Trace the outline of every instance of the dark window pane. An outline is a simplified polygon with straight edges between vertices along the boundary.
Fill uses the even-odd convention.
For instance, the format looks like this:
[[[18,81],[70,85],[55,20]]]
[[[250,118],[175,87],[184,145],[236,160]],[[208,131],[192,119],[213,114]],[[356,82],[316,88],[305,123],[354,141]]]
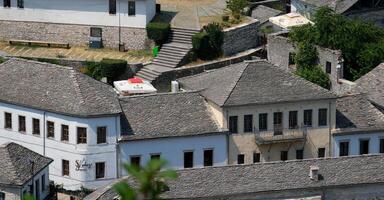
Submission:
[[[318,118],[319,122],[318,123],[319,126],[326,126],[327,124],[327,109],[319,109]]]
[[[4,0],[3,2],[3,6],[6,7],[11,7],[11,0]]]
[[[380,139],[380,151],[378,152],[383,153],[384,153],[384,139]]]
[[[69,161],[67,160],[62,160],[62,175],[65,176],[69,176]]]
[[[339,155],[340,156],[348,156],[349,154],[349,142],[340,142],[339,145],[339,152],[340,150]]]
[[[61,141],[69,141],[69,129],[68,125],[61,125]]]
[[[318,158],[324,158],[325,156],[325,148],[319,148],[318,151]]]
[[[116,0],[109,0],[109,14],[116,14]]]
[[[93,37],[102,37],[102,29],[97,27],[91,27],[90,30],[90,36]]]
[[[131,165],[136,165],[134,166],[140,167],[140,163],[141,157],[139,156],[131,156],[130,161]]]
[[[288,151],[281,151],[281,160],[283,161],[288,160]]]
[[[268,126],[267,123],[268,125],[268,118],[267,120],[268,114],[266,113],[262,113],[260,114],[259,115],[259,131],[267,130]]]
[[[312,125],[312,110],[304,110],[304,126],[311,127]]]
[[[96,166],[96,179],[103,178],[105,177],[105,164],[104,162],[100,162],[95,164]]]
[[[0,192],[0,200],[5,200],[5,196],[6,198],[5,193],[1,192]]]
[[[19,132],[26,132],[26,125],[25,116],[20,116],[18,117],[19,121]]]
[[[151,160],[158,159],[160,159],[160,156],[162,155],[158,154],[151,154]]]
[[[245,160],[245,155],[243,154],[238,154],[237,163],[240,164],[244,164]]]
[[[17,0],[17,7],[20,8],[24,8],[24,0]]]
[[[128,15],[131,16],[136,14],[135,1],[128,1]]]
[[[45,175],[44,173],[41,177],[41,181],[42,179],[41,184],[42,191],[45,191],[46,189],[46,184]]]
[[[5,121],[4,128],[11,129],[12,129],[12,114],[10,113],[5,112],[4,117],[5,117]]]
[[[260,162],[260,153],[254,153],[253,156],[253,163],[257,163]]]
[[[360,140],[360,155],[367,154],[369,154],[369,140]]]
[[[289,128],[292,129],[296,129],[298,126],[298,119],[297,121],[298,116],[298,112],[296,111],[290,111],[289,114]]]
[[[204,166],[213,166],[213,150],[211,149],[209,150],[204,150]]]
[[[87,129],[83,127],[77,127],[77,144],[86,144],[87,142]]]
[[[274,125],[274,134],[277,135],[281,135],[283,130],[283,126],[282,122],[283,118],[283,113],[281,112],[275,112],[273,117],[274,117],[273,123]]]
[[[184,168],[192,168],[193,166],[193,152],[184,152]]]
[[[331,74],[331,62],[326,61],[326,73]]]
[[[229,119],[229,132],[232,133],[238,133],[238,117],[236,116],[230,116]]]
[[[244,115],[244,132],[252,132],[253,130],[253,115]]]
[[[40,124],[39,119],[33,118],[32,122],[33,130],[33,134],[38,135],[40,135]]]
[[[106,139],[107,133],[106,135],[107,127],[97,127],[97,144],[98,144],[106,143]]]
[[[54,122],[48,121],[47,122],[47,137],[55,138],[54,137]]]
[[[303,151],[301,148],[300,150],[296,150],[296,159],[303,159]]]

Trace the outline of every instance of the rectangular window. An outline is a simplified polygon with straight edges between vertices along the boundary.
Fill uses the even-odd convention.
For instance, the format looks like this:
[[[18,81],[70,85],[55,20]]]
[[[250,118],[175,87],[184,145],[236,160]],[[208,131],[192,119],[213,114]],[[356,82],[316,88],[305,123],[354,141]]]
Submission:
[[[54,132],[54,122],[50,121],[47,121],[47,137],[52,138],[54,138],[55,137]]]
[[[207,150],[204,150],[204,166],[213,166],[213,150],[211,149]]]
[[[191,151],[187,152],[184,152],[184,168],[192,168],[193,166],[193,152]]]
[[[116,14],[116,0],[109,0],[109,14]]]
[[[136,165],[134,166],[140,167],[141,161],[141,157],[139,156],[131,156],[130,159],[130,164],[132,165]]]
[[[4,117],[5,117],[5,121],[4,128],[8,129],[12,129],[12,114],[7,112],[5,112]]]
[[[230,116],[229,119],[229,132],[232,133],[238,133],[238,116]]]
[[[136,8],[135,1],[128,1],[128,15],[131,16],[135,15],[136,13]]]
[[[62,123],[61,128],[61,141],[69,141],[69,129],[68,125],[63,125]]]
[[[298,128],[298,119],[297,121],[298,116],[298,112],[296,111],[290,111],[289,114],[289,127],[290,129],[294,129]]]
[[[322,108],[324,109],[319,109],[318,116],[318,125],[321,126],[326,126],[327,124],[327,109]]]
[[[304,120],[304,126],[309,127],[313,126],[312,125],[312,110],[304,110],[304,117],[303,122]]]
[[[282,135],[283,127],[282,121],[283,119],[283,113],[281,112],[275,112],[273,117],[274,117],[273,121],[274,127],[274,135]]]
[[[259,163],[260,161],[260,153],[254,153],[253,156],[253,163]]]
[[[384,153],[384,139],[380,139],[380,148],[379,152],[382,153]]]
[[[349,154],[349,142],[340,142],[339,145],[339,156],[348,156]]]
[[[4,0],[3,2],[3,6],[6,7],[11,7],[11,0]]]
[[[32,121],[32,130],[33,128],[32,133],[35,135],[40,135],[40,120],[35,118],[33,118]]]
[[[298,149],[300,150],[296,150],[296,159],[303,159],[303,149]]]
[[[326,61],[326,73],[331,74],[331,62]]]
[[[238,154],[237,161],[238,164],[244,164],[245,160],[245,155],[243,154]]]
[[[325,156],[325,148],[318,148],[318,158],[324,158]]]
[[[263,113],[259,114],[259,131],[262,131],[267,130],[268,126],[267,124],[268,122],[268,114],[266,113]]]
[[[24,8],[24,0],[17,0],[17,7],[20,8]]]
[[[290,52],[289,55],[289,65],[295,65],[295,58],[296,54],[292,52]]]
[[[360,155],[367,154],[369,154],[369,140],[367,139],[363,139],[365,140],[360,140]]]
[[[105,127],[97,127],[97,144],[101,144],[106,143],[107,131],[107,127],[103,126]]]
[[[41,185],[42,191],[45,191],[47,189],[46,186],[46,182],[45,175],[44,173],[41,177]]]
[[[151,160],[158,159],[160,159],[161,155],[159,154],[151,154],[150,158],[151,156]]]
[[[284,161],[288,160],[288,151],[281,151],[281,160]]]
[[[18,128],[19,132],[24,132],[25,134],[26,130],[26,125],[25,116],[18,116],[18,126],[19,124]]]
[[[96,179],[104,178],[105,176],[105,163],[103,162],[99,162],[95,164],[96,169],[96,173],[95,175]]]
[[[77,127],[77,144],[86,144],[87,142],[87,129],[83,127]]]
[[[69,176],[70,173],[69,168],[69,161],[67,160],[62,160],[62,176]]]
[[[101,38],[102,36],[102,28],[95,27],[91,27],[90,30],[90,36],[93,37],[97,37]]]
[[[0,193],[0,200],[5,200],[5,193],[1,192]]]
[[[253,115],[244,115],[244,132],[253,132]]]

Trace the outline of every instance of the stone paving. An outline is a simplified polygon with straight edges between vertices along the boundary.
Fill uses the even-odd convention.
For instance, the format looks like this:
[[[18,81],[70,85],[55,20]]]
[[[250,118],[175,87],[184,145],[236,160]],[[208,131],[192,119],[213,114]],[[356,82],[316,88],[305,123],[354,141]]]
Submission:
[[[2,42],[0,45],[0,52],[4,52],[10,56],[25,57],[51,58],[63,58],[67,59],[80,60],[99,61],[104,58],[118,59],[122,59],[127,60],[128,63],[139,63],[151,61],[152,57],[148,52],[142,51],[136,51],[120,52],[116,50],[110,49],[89,49],[85,47],[73,47],[69,49],[59,48],[36,47],[32,47],[20,45],[9,45],[8,43]]]

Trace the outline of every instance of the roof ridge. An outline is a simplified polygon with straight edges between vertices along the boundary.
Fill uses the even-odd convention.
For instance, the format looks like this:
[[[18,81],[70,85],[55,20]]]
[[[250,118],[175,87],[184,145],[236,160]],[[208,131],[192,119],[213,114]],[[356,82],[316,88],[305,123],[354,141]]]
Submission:
[[[233,85],[231,85],[231,89],[229,93],[226,97],[226,98],[222,105],[225,105],[227,101],[231,95],[233,93],[234,89],[239,81],[243,76],[244,75],[244,71],[248,68],[251,62],[242,62],[247,64],[246,65],[243,70],[242,70],[240,75]]]
[[[187,90],[189,91],[172,92],[167,92],[151,94],[136,95],[130,96],[119,96],[119,100],[121,100],[123,101],[128,99],[141,98],[157,96],[170,95],[177,95],[191,93],[197,93],[200,91],[196,90]]]
[[[85,102],[83,95],[81,91],[80,85],[78,77],[78,74],[73,68],[70,72],[70,77],[73,78],[74,81],[73,82],[75,86],[75,90],[78,95],[79,95],[80,99],[80,105],[84,104]]]

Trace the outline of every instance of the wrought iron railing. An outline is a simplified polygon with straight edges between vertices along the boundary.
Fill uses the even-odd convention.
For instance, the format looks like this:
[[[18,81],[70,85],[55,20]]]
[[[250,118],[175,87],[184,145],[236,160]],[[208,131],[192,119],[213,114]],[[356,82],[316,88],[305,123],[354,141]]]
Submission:
[[[273,126],[275,127],[271,130],[259,130],[253,129],[256,131],[254,131],[256,138],[256,142],[259,144],[266,144],[282,142],[293,141],[300,140],[304,140],[306,136],[307,128],[305,127],[301,127],[286,129],[282,128],[282,126]]]

